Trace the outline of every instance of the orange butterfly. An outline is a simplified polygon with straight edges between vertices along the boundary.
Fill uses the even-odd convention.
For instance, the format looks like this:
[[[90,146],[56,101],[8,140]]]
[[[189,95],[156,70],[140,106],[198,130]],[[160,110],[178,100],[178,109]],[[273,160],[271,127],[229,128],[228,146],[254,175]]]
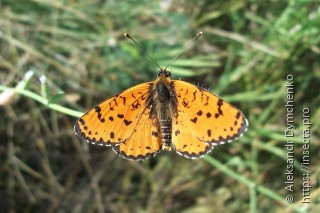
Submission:
[[[93,144],[112,146],[113,150],[121,156],[127,159],[134,160],[142,160],[155,155],[161,150],[166,150],[170,151],[173,146],[177,153],[187,158],[195,159],[203,156],[211,151],[215,145],[222,144],[229,142],[239,137],[247,130],[248,122],[242,112],[219,97],[203,89],[189,83],[179,80],[171,80],[171,71],[160,68],[157,79],[152,82],[143,83],[128,89],[98,104],[78,119],[74,127],[75,133],[82,138]],[[131,38],[127,33],[127,37]]]

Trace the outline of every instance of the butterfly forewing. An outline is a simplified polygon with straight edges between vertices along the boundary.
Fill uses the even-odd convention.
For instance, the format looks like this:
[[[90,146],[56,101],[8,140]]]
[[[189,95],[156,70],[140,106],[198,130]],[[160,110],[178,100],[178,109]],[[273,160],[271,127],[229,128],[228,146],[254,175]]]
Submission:
[[[144,83],[129,89],[102,102],[94,107],[82,116],[75,124],[75,132],[81,137],[89,142],[96,143],[103,145],[111,145],[123,143],[131,137],[137,125],[139,120],[143,115],[143,113],[147,107],[147,101],[150,87],[153,83]]]
[[[180,123],[185,123],[185,125],[195,138],[202,142],[217,144],[229,142],[243,134],[247,130],[248,123],[242,112],[219,97],[189,83],[177,80],[178,81],[172,81],[173,88],[176,98],[178,107],[177,108],[178,113],[176,120],[181,120]],[[178,123],[178,127],[173,127],[177,130],[180,130],[185,127],[180,128]]]

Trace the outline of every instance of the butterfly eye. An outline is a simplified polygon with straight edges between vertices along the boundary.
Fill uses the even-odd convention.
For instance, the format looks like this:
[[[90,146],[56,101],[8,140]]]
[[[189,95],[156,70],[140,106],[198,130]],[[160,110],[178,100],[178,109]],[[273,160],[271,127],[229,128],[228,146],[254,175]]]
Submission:
[[[165,71],[165,77],[171,77],[171,72],[167,71]]]

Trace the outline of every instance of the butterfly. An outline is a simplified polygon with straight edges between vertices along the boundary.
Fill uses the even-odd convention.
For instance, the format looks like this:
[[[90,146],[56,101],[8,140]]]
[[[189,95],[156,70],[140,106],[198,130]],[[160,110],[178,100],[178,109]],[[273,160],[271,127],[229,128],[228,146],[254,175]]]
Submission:
[[[134,160],[142,160],[155,155],[162,150],[169,151],[173,149],[182,156],[191,159],[196,159],[201,157],[210,152],[214,146],[227,143],[241,136],[247,129],[248,125],[248,121],[242,112],[216,95],[204,89],[181,80],[171,80],[171,71],[160,67],[160,70],[155,81],[143,83],[128,89],[98,104],[87,112],[76,121],[74,128],[75,133],[83,139],[90,143],[105,146],[111,146],[114,151],[121,156],[127,159]]]

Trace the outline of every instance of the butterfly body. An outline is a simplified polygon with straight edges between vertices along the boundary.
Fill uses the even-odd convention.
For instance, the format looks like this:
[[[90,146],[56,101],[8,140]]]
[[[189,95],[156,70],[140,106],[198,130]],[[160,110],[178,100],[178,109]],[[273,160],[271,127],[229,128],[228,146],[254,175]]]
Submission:
[[[170,151],[171,150],[172,138],[171,133],[172,135],[172,119],[176,114],[177,107],[175,97],[172,90],[170,83],[171,81],[170,76],[171,78],[171,72],[162,69],[159,73],[157,78],[151,88],[150,96],[150,100],[152,100],[149,104],[153,107],[150,114],[154,116],[152,119],[156,119],[159,124],[159,128],[161,137],[160,139],[162,143],[162,149]]]
[[[75,124],[75,132],[82,138],[93,144],[112,146],[113,150],[124,158],[134,160],[141,160],[156,155],[161,149],[170,151],[173,147],[177,153],[187,158],[195,159],[203,156],[212,150],[215,145],[223,144],[239,137],[247,130],[248,122],[243,113],[217,96],[203,89],[183,81],[177,80],[171,80],[171,72],[161,68],[155,81],[141,84],[124,91],[100,103],[83,115]]]

